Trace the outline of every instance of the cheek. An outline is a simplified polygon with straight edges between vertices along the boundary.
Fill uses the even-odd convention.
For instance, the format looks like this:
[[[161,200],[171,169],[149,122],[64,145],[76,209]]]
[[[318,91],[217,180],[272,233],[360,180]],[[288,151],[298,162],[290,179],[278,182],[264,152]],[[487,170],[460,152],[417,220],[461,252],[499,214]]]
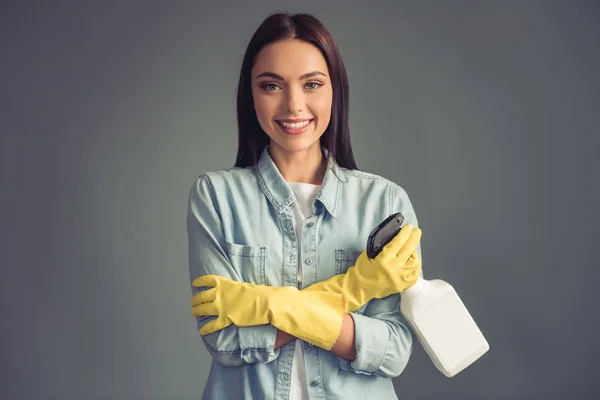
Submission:
[[[255,107],[257,110],[261,109],[261,112],[267,112],[273,109],[276,104],[277,99],[273,96],[271,96],[259,95],[261,94],[253,96],[254,100]]]
[[[263,107],[259,104],[255,104],[255,111],[258,121],[263,125],[267,118],[267,114]]]
[[[257,118],[261,124],[268,124],[274,114],[273,111],[274,108],[272,102],[265,98],[261,96],[254,96],[254,106]]]
[[[332,105],[332,96],[324,96],[314,100],[316,101],[313,104],[313,112],[317,113],[321,120],[330,118]]]

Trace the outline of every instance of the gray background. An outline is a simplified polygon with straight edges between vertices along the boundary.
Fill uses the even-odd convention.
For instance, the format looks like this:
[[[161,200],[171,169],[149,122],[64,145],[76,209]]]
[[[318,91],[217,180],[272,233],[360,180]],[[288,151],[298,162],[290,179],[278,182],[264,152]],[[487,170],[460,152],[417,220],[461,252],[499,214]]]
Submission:
[[[323,21],[338,43],[350,77],[352,141],[359,169],[385,176],[404,187],[414,203],[423,231],[423,256],[425,277],[445,279],[453,284],[491,344],[488,354],[451,380],[438,373],[418,344],[405,372],[393,382],[402,399],[590,399],[600,395],[598,376],[598,267],[599,139],[597,133],[600,98],[600,7],[597,1],[519,1],[301,2],[223,2],[209,5],[190,1],[4,1],[0,2],[1,184],[1,349],[0,394],[1,399],[198,399],[207,376],[210,360],[191,316],[185,221],[188,191],[195,177],[205,171],[231,167],[236,153],[235,90],[243,53],[252,33],[271,11],[311,12]]]

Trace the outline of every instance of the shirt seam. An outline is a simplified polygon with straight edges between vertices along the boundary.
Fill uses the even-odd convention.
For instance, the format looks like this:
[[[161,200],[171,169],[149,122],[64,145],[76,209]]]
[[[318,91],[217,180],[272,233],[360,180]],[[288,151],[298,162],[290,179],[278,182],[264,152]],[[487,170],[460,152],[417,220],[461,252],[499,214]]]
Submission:
[[[209,192],[213,205],[215,208],[215,210],[219,216],[219,218],[221,218],[221,214],[218,205],[214,188],[211,181],[207,174],[201,174],[199,178],[208,186]]]

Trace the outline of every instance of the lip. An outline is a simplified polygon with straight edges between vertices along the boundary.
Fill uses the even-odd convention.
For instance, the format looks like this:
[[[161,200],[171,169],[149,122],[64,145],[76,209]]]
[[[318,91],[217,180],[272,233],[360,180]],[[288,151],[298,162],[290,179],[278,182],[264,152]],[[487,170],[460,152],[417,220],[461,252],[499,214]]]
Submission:
[[[295,120],[299,122],[304,121],[311,121],[303,127],[295,129],[289,128],[284,127],[280,122],[280,120],[276,120],[278,126],[280,130],[289,135],[298,135],[304,133],[311,125],[313,121],[313,119],[307,119],[303,120]],[[286,122],[289,120],[283,120],[282,121]]]

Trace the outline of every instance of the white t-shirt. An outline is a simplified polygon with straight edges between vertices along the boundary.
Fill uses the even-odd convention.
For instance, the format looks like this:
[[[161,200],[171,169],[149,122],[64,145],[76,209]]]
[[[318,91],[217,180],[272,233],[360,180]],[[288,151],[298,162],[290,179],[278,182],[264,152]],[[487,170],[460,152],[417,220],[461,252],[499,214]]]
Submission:
[[[302,221],[306,218],[312,216],[312,204],[317,193],[322,186],[305,183],[287,182],[295,193],[297,200],[294,204],[293,220],[298,244],[298,285],[301,289],[302,285],[301,243]],[[309,400],[305,359],[301,339],[295,341],[295,346],[292,364],[290,395],[289,400]]]

